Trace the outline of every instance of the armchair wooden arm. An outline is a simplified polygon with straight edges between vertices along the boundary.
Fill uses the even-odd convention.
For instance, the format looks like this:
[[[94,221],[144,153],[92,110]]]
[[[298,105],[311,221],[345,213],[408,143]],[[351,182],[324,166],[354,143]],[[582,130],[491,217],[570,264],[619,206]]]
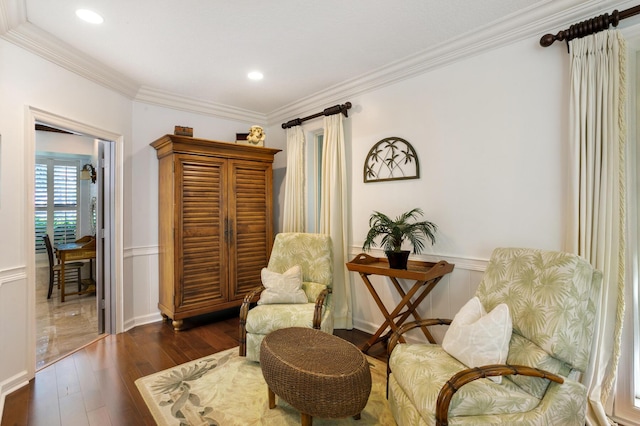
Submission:
[[[246,356],[246,321],[250,306],[252,303],[256,303],[261,293],[266,288],[261,285],[254,288],[245,296],[239,312],[239,336],[240,334],[239,343],[239,356]]]
[[[325,301],[328,296],[333,290],[329,288],[325,288],[318,296],[316,299],[315,304],[313,322],[313,329],[320,329],[321,325],[322,317],[322,309],[325,303]]]
[[[464,385],[478,379],[493,376],[516,375],[522,375],[543,378],[553,381],[560,384],[565,383],[563,378],[547,371],[520,365],[494,364],[480,367],[466,369],[459,372],[450,378],[440,390],[436,404],[436,426],[448,426],[448,412],[451,400],[454,394]]]
[[[398,330],[393,332],[389,339],[387,346],[387,355],[390,356],[393,349],[399,342],[405,343],[403,336],[406,332],[419,327],[425,327],[439,325],[450,325],[452,321],[451,319],[445,319],[435,318],[433,319],[424,319],[417,321],[408,322],[401,326]]]

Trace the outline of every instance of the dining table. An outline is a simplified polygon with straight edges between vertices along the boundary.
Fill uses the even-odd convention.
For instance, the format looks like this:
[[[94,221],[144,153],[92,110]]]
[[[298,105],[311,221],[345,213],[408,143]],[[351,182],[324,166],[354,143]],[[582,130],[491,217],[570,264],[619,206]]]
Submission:
[[[92,278],[93,274],[93,261],[96,257],[96,240],[94,236],[85,236],[73,242],[57,244],[54,247],[60,266],[60,298],[61,303],[65,302],[65,296],[85,294],[95,292],[95,283]],[[88,280],[80,280],[84,283],[88,284],[85,289],[80,288],[75,292],[66,293],[65,286],[65,263],[79,260],[89,260],[90,266],[90,274]],[[93,282],[93,287],[90,286]]]

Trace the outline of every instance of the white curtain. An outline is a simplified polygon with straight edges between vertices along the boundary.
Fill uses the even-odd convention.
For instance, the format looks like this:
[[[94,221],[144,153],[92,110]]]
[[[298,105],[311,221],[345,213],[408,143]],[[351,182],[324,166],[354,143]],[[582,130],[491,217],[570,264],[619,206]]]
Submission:
[[[324,118],[324,137],[321,170],[322,181],[321,186],[320,221],[320,232],[330,235],[333,241],[334,267],[333,285],[334,319],[335,328],[346,329],[353,329],[352,312],[352,303],[350,277],[345,265],[348,253],[348,187],[342,114],[335,114]]]
[[[306,206],[307,202],[306,191],[305,158],[305,139],[301,126],[295,126],[290,128],[286,129],[287,151],[287,165],[285,181],[285,191],[283,213],[283,232],[306,232]]]
[[[608,30],[570,42],[571,59],[570,121],[571,157],[570,183],[571,213],[567,249],[589,260],[592,265],[603,272],[604,279],[590,364],[582,380],[588,390],[587,424],[592,425],[609,425],[612,405],[612,390],[617,370],[624,305],[625,255],[625,149],[626,144],[625,111],[626,85],[625,81],[626,51],[624,40],[617,30]]]

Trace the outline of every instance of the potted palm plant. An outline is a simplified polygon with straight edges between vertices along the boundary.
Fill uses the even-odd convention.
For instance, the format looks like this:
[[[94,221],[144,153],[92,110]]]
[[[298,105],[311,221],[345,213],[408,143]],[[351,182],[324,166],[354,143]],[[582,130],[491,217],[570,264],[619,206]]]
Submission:
[[[415,208],[402,214],[393,220],[383,213],[376,211],[371,215],[369,222],[370,227],[363,245],[363,250],[368,250],[372,247],[376,247],[376,239],[381,236],[380,244],[384,249],[389,262],[390,267],[396,269],[407,269],[407,262],[411,250],[402,250],[402,244],[406,240],[412,245],[414,254],[420,254],[425,247],[426,238],[430,240],[433,245],[435,242],[435,234],[437,230],[437,226],[433,223],[429,221],[423,221],[415,222],[416,218],[423,215],[423,211],[419,208]]]

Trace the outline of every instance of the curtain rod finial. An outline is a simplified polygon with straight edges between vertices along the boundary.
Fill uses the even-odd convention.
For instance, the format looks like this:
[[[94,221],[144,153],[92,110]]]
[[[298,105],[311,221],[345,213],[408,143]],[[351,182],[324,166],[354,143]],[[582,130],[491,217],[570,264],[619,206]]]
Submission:
[[[540,38],[540,45],[543,47],[548,47],[552,45],[556,40],[556,36],[552,34],[546,34]]]

